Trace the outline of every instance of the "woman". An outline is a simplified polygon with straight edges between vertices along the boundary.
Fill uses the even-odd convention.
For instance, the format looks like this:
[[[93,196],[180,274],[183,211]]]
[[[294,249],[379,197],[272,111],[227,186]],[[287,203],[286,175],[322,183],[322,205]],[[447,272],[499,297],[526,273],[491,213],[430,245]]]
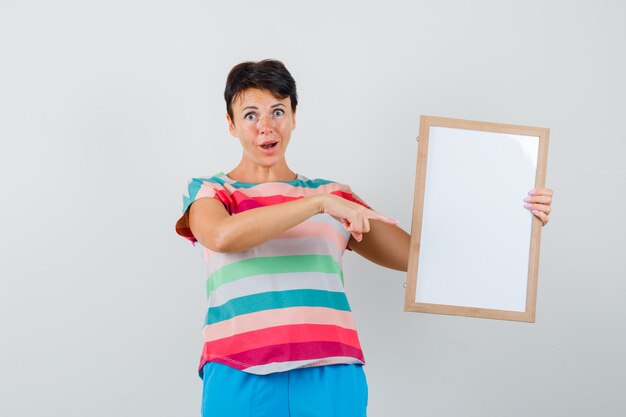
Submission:
[[[228,75],[225,92],[228,125],[231,135],[239,139],[243,152],[240,163],[227,174],[220,173],[210,178],[195,178],[190,181],[182,216],[175,226],[179,234],[202,245],[208,265],[207,288],[209,306],[203,331],[205,341],[199,372],[203,379],[203,416],[341,416],[366,416],[367,387],[362,368],[364,361],[356,329],[343,288],[341,258],[346,247],[380,265],[402,271],[407,270],[410,238],[394,221],[372,210],[346,185],[320,179],[312,180],[297,174],[287,164],[285,154],[296,120],[297,97],[295,80],[280,61],[266,60],[239,64]],[[545,224],[548,220],[552,191],[539,188],[526,198],[527,206]]]

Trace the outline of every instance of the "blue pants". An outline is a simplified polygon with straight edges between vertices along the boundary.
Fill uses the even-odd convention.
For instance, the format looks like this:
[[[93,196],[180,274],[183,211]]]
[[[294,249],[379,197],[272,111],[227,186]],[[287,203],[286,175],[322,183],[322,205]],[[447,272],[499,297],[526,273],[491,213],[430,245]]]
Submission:
[[[202,412],[202,417],[365,417],[368,397],[366,378],[361,365],[333,365],[304,368],[264,375],[257,375],[244,372],[222,364],[209,362],[204,365]]]

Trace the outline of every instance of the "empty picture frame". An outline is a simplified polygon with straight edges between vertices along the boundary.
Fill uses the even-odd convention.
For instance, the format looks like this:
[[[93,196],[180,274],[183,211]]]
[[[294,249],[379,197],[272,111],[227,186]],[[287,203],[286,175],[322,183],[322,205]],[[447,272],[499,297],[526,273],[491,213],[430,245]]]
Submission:
[[[419,140],[410,252],[405,297],[405,311],[465,316],[531,322],[535,321],[538,264],[542,223],[524,205],[523,199],[532,188],[544,187],[549,129],[427,116],[421,116],[420,121]]]

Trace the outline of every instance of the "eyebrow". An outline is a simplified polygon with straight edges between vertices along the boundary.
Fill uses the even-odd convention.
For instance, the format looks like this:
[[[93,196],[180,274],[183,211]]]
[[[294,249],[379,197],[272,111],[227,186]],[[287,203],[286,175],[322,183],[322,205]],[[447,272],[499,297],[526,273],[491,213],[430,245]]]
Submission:
[[[242,109],[242,112],[249,110],[249,109],[258,110],[258,107],[256,106],[247,106]],[[271,106],[272,109],[280,106],[285,107],[287,107],[282,103],[277,103]]]

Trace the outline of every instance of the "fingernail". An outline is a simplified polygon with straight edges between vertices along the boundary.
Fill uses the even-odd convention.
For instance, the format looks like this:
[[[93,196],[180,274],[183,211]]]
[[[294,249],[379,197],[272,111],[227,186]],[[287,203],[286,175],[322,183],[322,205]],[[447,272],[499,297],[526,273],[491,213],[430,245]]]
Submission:
[[[529,209],[530,207],[531,209],[531,204],[526,203],[525,202],[524,207]]]
[[[530,197],[525,197],[523,200],[523,201],[528,202],[530,199]]]

